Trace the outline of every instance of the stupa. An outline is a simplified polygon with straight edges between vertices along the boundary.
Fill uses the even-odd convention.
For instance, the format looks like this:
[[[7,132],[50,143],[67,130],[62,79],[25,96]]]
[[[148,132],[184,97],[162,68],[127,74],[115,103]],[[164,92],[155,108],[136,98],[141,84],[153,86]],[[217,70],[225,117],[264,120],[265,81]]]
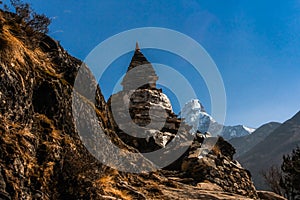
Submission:
[[[111,96],[108,101],[109,107],[113,116],[112,124],[117,131],[120,138],[126,143],[142,152],[149,152],[166,146],[168,142],[174,138],[178,132],[179,128],[184,131],[190,128],[189,126],[182,124],[182,122],[173,111],[170,101],[166,95],[156,85],[158,77],[151,63],[146,58],[141,51],[138,44],[136,44],[136,48],[126,73],[122,81],[123,90]]]

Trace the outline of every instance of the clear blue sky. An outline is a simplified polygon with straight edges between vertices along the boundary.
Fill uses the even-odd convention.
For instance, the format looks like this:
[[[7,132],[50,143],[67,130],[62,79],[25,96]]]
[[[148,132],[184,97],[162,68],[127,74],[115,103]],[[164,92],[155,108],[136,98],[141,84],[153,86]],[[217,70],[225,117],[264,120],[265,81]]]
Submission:
[[[49,34],[60,42],[73,56],[84,59],[95,46],[112,35],[133,28],[149,26],[165,27],[179,31],[193,38],[203,46],[213,59],[217,65],[223,78],[227,95],[227,113],[226,124],[230,125],[243,124],[253,127],[257,127],[264,123],[271,121],[284,121],[294,115],[300,108],[300,0],[282,1],[276,0],[272,1],[264,0],[243,1],[197,0],[142,1],[132,0],[128,1],[78,0],[53,0],[49,1],[37,0],[31,0],[32,7],[37,11],[45,14],[53,19]],[[163,63],[170,56],[163,53],[157,54],[153,51],[146,51],[145,54],[150,61]],[[210,107],[210,101],[204,83],[199,79],[199,91],[203,91],[200,99],[206,107]],[[111,89],[109,81],[100,85],[107,98]],[[115,62],[127,65],[130,54]],[[179,63],[171,60],[169,65]]]

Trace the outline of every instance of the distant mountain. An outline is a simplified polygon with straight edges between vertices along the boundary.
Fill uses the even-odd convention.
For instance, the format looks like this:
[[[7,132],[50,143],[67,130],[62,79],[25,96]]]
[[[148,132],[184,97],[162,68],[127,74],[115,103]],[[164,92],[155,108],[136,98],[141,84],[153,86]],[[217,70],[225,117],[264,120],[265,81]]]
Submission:
[[[241,156],[237,158],[245,168],[249,169],[252,174],[253,179],[255,184],[258,189],[268,189],[265,183],[261,174],[262,170],[267,170],[273,165],[281,166],[282,160],[282,156],[290,153],[295,147],[300,145],[300,111],[295,116],[285,122],[277,128],[271,133],[262,141]]]
[[[239,157],[241,156],[252,148],[257,144],[262,141],[272,132],[281,125],[281,123],[275,122],[271,122],[261,126],[252,133],[252,134],[236,138],[232,138],[229,142],[233,145],[236,150],[236,152],[235,157]]]
[[[226,139],[229,140],[233,138],[239,138],[239,137],[251,135],[256,129],[247,127],[248,126],[241,125],[237,125],[235,126],[225,126],[224,125],[223,130],[221,135]]]
[[[185,122],[191,126],[192,126],[191,133],[195,133],[197,130],[203,133],[208,132],[213,135],[220,135],[224,138],[228,140],[232,138],[240,137],[248,135],[249,135],[256,130],[242,125],[232,126],[224,126],[220,124],[215,120],[205,111],[204,107],[198,99],[192,99],[192,100],[185,104],[180,114],[181,117],[185,119]],[[222,128],[223,127],[222,133],[218,134],[219,130]]]

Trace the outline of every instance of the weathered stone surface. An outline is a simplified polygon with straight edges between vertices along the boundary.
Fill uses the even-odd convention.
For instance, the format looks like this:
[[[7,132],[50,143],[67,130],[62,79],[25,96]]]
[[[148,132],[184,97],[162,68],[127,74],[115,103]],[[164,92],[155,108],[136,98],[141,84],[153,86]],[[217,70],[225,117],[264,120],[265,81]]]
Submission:
[[[175,137],[179,130],[185,134],[189,134],[187,131],[189,127],[183,124],[181,120],[177,118],[172,109],[171,103],[166,95],[162,93],[162,90],[156,88],[156,82],[158,79],[153,68],[149,62],[138,49],[135,52],[122,83],[123,87],[123,90],[111,96],[108,101],[108,106],[111,112],[111,120],[110,120],[123,142],[137,149],[141,152],[151,152],[163,148]],[[144,85],[139,85],[142,80]],[[136,83],[140,87],[134,87]]]
[[[10,200],[11,199],[10,195],[6,192],[6,184],[4,179],[2,175],[2,170],[0,166],[0,199],[6,200]]]
[[[287,199],[279,195],[269,191],[257,191],[259,198],[263,200],[285,200]]]
[[[0,38],[1,42],[0,53],[0,102],[1,106],[0,113],[0,194],[2,199],[99,199],[106,193],[98,186],[94,186],[99,178],[105,175],[108,168],[104,166],[89,153],[81,141],[74,124],[74,117],[72,111],[72,96],[74,81],[82,62],[68,54],[56,41],[47,36],[42,39],[41,46],[31,46],[25,31],[12,21],[14,14],[0,11]],[[100,125],[113,142],[121,148],[137,152],[138,151],[124,144],[118,137],[109,124],[109,112],[99,87],[93,79],[89,70],[86,66],[82,66],[82,80],[77,80],[82,87],[77,87],[78,98],[74,98],[83,105],[81,112],[74,114],[79,118],[88,119],[90,104],[94,102],[93,112],[97,112],[98,120],[87,129],[93,130],[95,126]],[[103,151],[106,156],[118,156],[111,152]],[[90,93],[94,94],[94,99],[88,99]],[[96,86],[96,92],[91,90],[91,86]]]
[[[202,151],[205,151],[205,149],[201,148],[201,143],[197,142],[194,142],[190,149],[187,157],[183,159],[182,166],[182,170],[186,172],[188,176],[194,178],[196,181],[201,182],[207,180],[218,185],[225,191],[234,193],[253,198],[257,198],[258,197],[249,172],[240,166],[238,162],[232,159],[233,153],[234,155],[234,150],[230,144],[221,138],[219,138],[217,142],[212,151],[211,151],[204,157],[201,156]]]

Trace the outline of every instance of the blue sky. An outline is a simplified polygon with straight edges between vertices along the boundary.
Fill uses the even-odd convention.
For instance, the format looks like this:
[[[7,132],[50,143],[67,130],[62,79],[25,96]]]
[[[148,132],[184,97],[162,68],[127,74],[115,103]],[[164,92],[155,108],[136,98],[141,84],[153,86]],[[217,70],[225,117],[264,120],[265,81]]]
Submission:
[[[257,127],[264,123],[271,121],[284,121],[294,115],[300,108],[300,0],[282,1],[260,1],[256,0],[250,1],[219,1],[215,0],[163,1],[132,1],[72,0],[53,0],[49,1],[31,0],[32,7],[37,11],[45,14],[53,20],[50,30],[49,35],[60,41],[64,48],[74,56],[83,60],[94,47],[109,37],[126,30],[134,28],[150,26],[169,28],[183,33],[191,37],[202,45],[210,55],[218,67],[224,82],[227,98],[227,110],[226,125],[244,124],[253,127]],[[118,79],[126,70],[131,54],[127,54],[118,59],[107,73],[108,77],[99,82],[106,99],[111,91],[112,82]],[[188,65],[182,60],[165,52],[146,50],[144,53],[149,61],[176,66],[177,64]],[[209,112],[210,98],[205,85],[200,76],[199,80],[193,80],[195,85],[199,85],[198,91],[200,99]],[[176,103],[170,92],[172,101]],[[186,71],[187,75],[193,71]]]

